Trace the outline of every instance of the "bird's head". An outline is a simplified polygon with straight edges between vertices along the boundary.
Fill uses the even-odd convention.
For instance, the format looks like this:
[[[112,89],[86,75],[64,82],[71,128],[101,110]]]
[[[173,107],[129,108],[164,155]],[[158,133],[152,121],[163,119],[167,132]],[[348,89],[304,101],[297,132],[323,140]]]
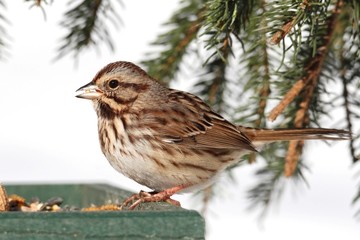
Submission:
[[[97,111],[111,111],[114,113],[122,113],[128,110],[137,102],[142,101],[146,101],[147,95],[151,95],[151,89],[155,85],[160,85],[143,70],[134,64],[129,62],[119,61],[107,65],[97,73],[91,82],[79,88],[76,92],[78,93],[75,97],[92,100],[94,103]]]

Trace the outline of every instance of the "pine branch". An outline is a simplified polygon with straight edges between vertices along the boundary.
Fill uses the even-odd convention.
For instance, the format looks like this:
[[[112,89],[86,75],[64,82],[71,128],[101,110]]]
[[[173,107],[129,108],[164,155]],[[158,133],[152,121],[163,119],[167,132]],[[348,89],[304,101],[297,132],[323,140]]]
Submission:
[[[285,89],[292,84],[291,80],[296,76],[300,76],[298,81],[294,84],[291,91],[287,93],[292,97],[284,111],[285,120],[286,127],[296,127],[301,128],[306,126],[311,122],[315,122],[318,116],[317,113],[326,114],[321,108],[321,103],[318,97],[319,93],[326,93],[326,90],[319,81],[320,77],[325,77],[328,66],[329,51],[332,46],[332,41],[341,5],[341,1],[339,1],[337,6],[328,18],[328,14],[324,14],[325,21],[319,21],[319,26],[316,27],[319,33],[316,36],[316,42],[317,50],[314,57],[313,52],[309,47],[311,47],[309,40],[304,40],[299,44],[301,47],[299,51],[295,49],[297,58],[294,65],[288,68],[283,76],[285,80],[275,85],[277,89]],[[303,141],[291,141],[287,144],[278,144],[265,149],[264,157],[267,161],[267,165],[256,175],[261,176],[267,176],[260,178],[260,182],[250,190],[249,195],[253,207],[260,205],[265,213],[271,203],[281,195],[284,184],[282,179],[284,175],[289,176],[293,179],[304,180],[303,172],[306,168],[304,164],[300,159],[304,143]],[[276,158],[272,154],[277,151],[280,151]],[[283,165],[274,164],[274,162],[282,162]],[[311,119],[309,114],[312,110],[313,118]],[[282,154],[286,152],[285,162]],[[304,29],[312,30],[304,25]],[[266,29],[266,27],[260,29]]]
[[[148,59],[142,62],[147,68],[148,73],[153,77],[165,83],[169,83],[174,77],[175,73],[179,70],[179,66],[183,58],[187,52],[190,45],[196,37],[202,25],[204,11],[203,0],[183,0],[180,4],[180,9],[174,13],[170,20],[165,25],[171,28],[165,33],[160,35],[152,44],[155,48],[156,46],[163,48],[155,54],[148,54]]]
[[[327,85],[328,80],[335,80],[339,66],[335,60],[334,46],[339,36],[338,23],[342,22],[347,26],[351,25],[349,18],[340,20],[339,16],[351,3],[354,8],[359,5],[348,0],[329,1],[292,0],[272,1],[268,4],[264,1],[231,1],[211,0],[204,6],[200,0],[183,0],[179,9],[168,24],[170,30],[158,38],[154,45],[163,47],[159,55],[153,54],[150,60],[144,63],[149,67],[151,75],[168,83],[180,69],[181,64],[195,40],[201,48],[205,42],[205,51],[197,50],[197,59],[207,59],[203,67],[207,73],[199,77],[195,89],[209,104],[214,105],[216,110],[226,114],[235,109],[227,101],[226,96],[234,93],[241,86],[241,93],[237,99],[236,121],[259,127],[265,127],[265,113],[269,98],[276,96],[284,96],[279,105],[276,113],[269,116],[275,119],[280,113],[285,117],[277,127],[306,127],[311,124],[317,125],[320,118],[329,115],[326,107],[336,107],[334,103],[324,100],[322,96],[330,94]],[[291,179],[305,181],[303,173],[307,168],[300,158],[304,144],[300,140],[268,146],[262,153],[267,165],[257,174],[261,182],[250,191],[250,199],[254,205],[260,205],[265,209],[280,195],[285,185],[285,176],[291,176]],[[354,113],[352,104],[359,101],[352,98],[349,92],[352,88],[348,87],[348,109],[353,119]],[[213,194],[208,190],[205,199],[206,204]],[[242,70],[230,75],[231,71],[237,67]],[[282,43],[282,51],[278,48],[277,43]],[[355,34],[359,32],[356,27]]]
[[[217,54],[225,62],[226,57],[222,55],[220,49],[225,48],[230,45],[231,47],[232,41],[231,36],[233,36],[241,42],[239,35],[242,28],[245,28],[247,22],[252,11],[253,4],[253,0],[245,1],[232,1],[212,0],[208,1],[205,15],[204,31],[203,35],[208,35],[210,36],[208,40],[206,40],[206,46],[207,50],[211,50],[215,49],[208,59],[208,61]]]
[[[284,40],[285,36],[288,35],[291,30],[298,24],[302,21],[308,8],[311,8],[311,2],[310,4],[308,0],[304,0],[301,2],[291,2],[291,8],[296,9],[296,10],[291,18],[284,23],[280,30],[276,31],[271,38],[270,42],[273,44],[279,44],[281,40]],[[272,10],[281,10],[276,7]],[[283,11],[278,11],[278,13],[283,13]],[[283,5],[279,7],[283,9]],[[274,17],[270,15],[269,13],[269,17]]]
[[[300,104],[295,116],[294,123],[294,128],[302,128],[306,127],[309,123],[309,119],[308,114],[310,107],[310,105],[313,99],[314,92],[317,86],[317,80],[319,79],[319,75],[315,78],[311,78],[313,79],[311,83],[304,90]],[[289,142],[289,147],[285,159],[285,169],[284,173],[286,177],[290,177],[295,170],[303,149],[304,145],[304,141],[294,140]],[[320,68],[318,71],[320,72]]]
[[[317,52],[315,57],[310,56],[309,61],[304,68],[307,74],[301,78],[302,79],[297,80],[293,87],[289,90],[282,100],[271,112],[268,118],[269,120],[274,121],[283,111],[300,93],[306,86],[316,86],[316,83],[321,73],[322,68],[328,52],[330,47],[330,41],[334,31],[337,17],[340,12],[340,9],[343,5],[343,1],[338,0],[332,15],[329,19],[328,22],[327,34],[324,36],[322,36],[323,43],[317,48]],[[304,110],[298,114],[304,115]]]
[[[327,12],[330,2],[329,0],[321,1],[313,1],[305,0],[299,1],[284,0],[280,1],[271,1],[265,6],[264,17],[270,24],[265,29],[269,34],[270,43],[277,44],[282,41],[284,46],[286,45],[285,41],[285,37],[291,41],[291,46],[287,48],[284,48],[283,56],[292,49],[293,54],[293,58],[295,61],[296,56],[300,49],[302,42],[304,36],[308,39],[307,44],[312,44],[314,51],[316,48],[316,39],[317,26],[319,22]],[[310,27],[310,35],[305,35],[303,34],[304,30],[303,26],[307,26]]]
[[[56,59],[58,59],[68,54],[73,54],[76,58],[80,52],[87,48],[93,47],[98,48],[103,41],[113,52],[114,46],[107,23],[109,22],[116,28],[121,22],[120,17],[115,10],[115,7],[111,0],[78,0],[76,1],[69,1],[68,5],[70,9],[65,13],[64,18],[60,24],[63,27],[68,30],[68,33],[62,38]],[[122,2],[119,0],[112,0],[120,3]]]
[[[318,48],[316,56],[310,60],[308,65],[305,66],[306,74],[303,78],[298,81],[302,83],[304,91],[302,98],[303,100],[299,103],[299,108],[296,113],[294,124],[295,128],[303,128],[309,124],[308,113],[315,89],[317,86],[320,75],[323,70],[323,65],[327,56],[328,51],[331,46],[330,42],[332,38],[334,31],[336,23],[337,18],[343,5],[343,1],[338,0],[336,4],[332,14],[328,21],[327,33],[322,37],[322,44]],[[292,175],[295,169],[304,146],[304,141],[290,141],[289,147],[286,158],[286,163],[284,175],[288,177]],[[274,117],[272,110],[270,117],[273,121],[276,118],[276,114]],[[295,98],[300,92],[295,95],[289,97]]]

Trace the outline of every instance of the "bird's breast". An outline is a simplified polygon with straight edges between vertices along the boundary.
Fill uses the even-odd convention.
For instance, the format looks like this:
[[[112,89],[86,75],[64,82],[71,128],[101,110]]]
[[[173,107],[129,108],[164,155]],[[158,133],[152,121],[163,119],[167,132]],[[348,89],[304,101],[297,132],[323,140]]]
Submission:
[[[196,185],[204,185],[225,168],[237,160],[235,154],[228,151],[222,152],[216,152],[209,149],[200,150],[195,148],[185,147],[180,144],[164,142],[156,138],[153,130],[145,127],[135,126],[132,122],[131,118],[127,116],[122,116],[109,120],[99,120],[99,138],[102,150],[104,154],[110,163],[117,171],[143,185],[155,190],[161,190],[181,185],[192,187]]]

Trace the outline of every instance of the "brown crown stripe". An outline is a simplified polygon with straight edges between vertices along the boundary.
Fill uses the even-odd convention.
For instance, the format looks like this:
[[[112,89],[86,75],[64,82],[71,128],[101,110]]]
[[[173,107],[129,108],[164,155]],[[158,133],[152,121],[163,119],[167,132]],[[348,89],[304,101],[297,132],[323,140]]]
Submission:
[[[94,84],[95,83],[97,79],[98,79],[105,74],[111,72],[115,67],[116,65],[117,67],[117,63],[111,63],[109,64],[104,67],[97,73],[93,79]]]
[[[120,61],[116,62],[114,62],[109,64],[104,67],[97,73],[93,79],[93,83],[94,82],[105,74],[112,72],[116,69],[124,68],[126,69],[130,69],[132,73],[136,73],[140,75],[147,76],[149,75],[142,69],[136,65],[130,62]]]

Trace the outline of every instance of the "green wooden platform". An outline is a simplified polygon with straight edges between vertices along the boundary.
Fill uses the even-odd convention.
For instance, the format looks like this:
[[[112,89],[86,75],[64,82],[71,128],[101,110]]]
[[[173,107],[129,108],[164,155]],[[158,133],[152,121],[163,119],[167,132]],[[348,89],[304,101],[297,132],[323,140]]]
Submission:
[[[128,239],[204,239],[205,223],[203,218],[195,211],[187,210],[170,205],[166,203],[143,203],[137,210],[131,211],[87,212],[74,211],[68,212],[38,212],[34,213],[12,212],[4,212],[0,213],[0,240],[27,239]],[[9,195],[14,193],[22,196],[29,200],[33,197],[39,197],[41,201],[45,201],[50,198],[58,196],[64,199],[62,206],[67,205],[75,206],[80,208],[85,207],[89,207],[91,204],[100,205],[111,202],[112,203],[122,202],[126,197],[131,195],[131,193],[108,185],[100,184],[94,184],[66,185],[5,185],[6,190]]]

